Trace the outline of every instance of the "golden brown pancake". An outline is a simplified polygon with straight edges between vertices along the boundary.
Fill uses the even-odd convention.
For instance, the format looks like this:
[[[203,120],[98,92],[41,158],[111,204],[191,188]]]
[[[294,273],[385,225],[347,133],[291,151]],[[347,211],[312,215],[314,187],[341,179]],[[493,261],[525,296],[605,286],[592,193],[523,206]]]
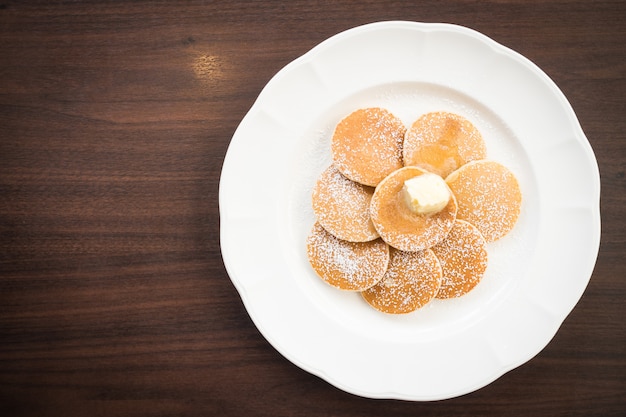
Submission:
[[[380,239],[367,242],[349,242],[337,238],[325,230],[319,223],[315,223],[307,239],[307,255],[311,265],[320,278],[332,286],[343,290],[356,291],[362,291],[376,284],[383,276],[387,268],[389,260],[389,246]]]
[[[453,226],[457,211],[457,204],[453,195],[449,202],[443,210],[435,214],[428,216],[414,213],[407,205],[402,195],[402,188],[405,180],[421,175],[427,171],[417,167],[405,167],[395,171],[387,177],[377,186],[371,201],[370,210],[372,221],[379,234],[390,246],[403,251],[420,251],[431,247],[443,240]]]
[[[349,179],[368,186],[375,186],[390,173],[402,166],[402,145],[406,129],[402,121],[387,110],[380,108],[363,108],[355,111],[346,117],[336,126],[331,143],[331,148],[333,160],[338,170]]]
[[[390,251],[390,258],[389,267],[380,282],[362,293],[363,298],[373,307],[380,311],[391,314],[400,314],[409,313],[424,306],[434,298],[440,287],[442,276],[442,270],[438,259],[430,249],[417,252],[405,252],[392,249]]]
[[[312,196],[313,209],[318,222],[329,232],[338,238],[354,242],[363,242],[373,240],[379,237],[371,221],[369,210],[371,199],[375,188],[360,184],[346,178],[332,164],[320,176],[314,188]]]
[[[479,229],[487,242],[492,242],[507,234],[515,225],[520,213],[522,196],[518,182],[514,174],[507,168],[501,164],[493,161],[483,160],[468,163],[446,177],[446,182],[456,197],[458,205],[458,218],[469,222]]]
[[[459,297],[469,292],[479,283],[487,267],[488,258],[485,239],[475,226],[465,221],[457,219],[452,229],[446,238],[431,249],[440,261],[443,273],[442,283],[436,297],[441,299]]]
[[[474,160],[486,158],[486,147],[481,134],[471,122],[459,115],[443,111],[427,113],[418,118],[406,132],[403,147],[403,161],[405,166],[418,166],[444,177],[468,162]]]

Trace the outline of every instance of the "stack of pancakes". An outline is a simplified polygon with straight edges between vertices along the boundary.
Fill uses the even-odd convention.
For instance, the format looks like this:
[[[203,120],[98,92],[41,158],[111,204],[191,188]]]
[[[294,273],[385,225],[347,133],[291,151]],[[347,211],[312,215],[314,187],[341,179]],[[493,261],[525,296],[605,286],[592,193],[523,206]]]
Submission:
[[[360,292],[365,300],[375,309],[392,314],[409,313],[425,305],[435,298],[454,298],[466,294],[479,283],[487,268],[487,244],[501,238],[512,230],[519,216],[521,205],[521,192],[515,175],[500,163],[486,159],[486,149],[482,135],[470,121],[456,114],[441,111],[424,114],[407,129],[399,118],[384,108],[365,108],[354,111],[336,126],[331,143],[333,164],[322,173],[313,189],[312,200],[316,222],[307,240],[307,254],[312,267],[322,280],[339,289]],[[402,198],[402,188],[405,181],[429,172],[444,178],[452,197],[441,211],[429,215],[417,214],[409,208]]]

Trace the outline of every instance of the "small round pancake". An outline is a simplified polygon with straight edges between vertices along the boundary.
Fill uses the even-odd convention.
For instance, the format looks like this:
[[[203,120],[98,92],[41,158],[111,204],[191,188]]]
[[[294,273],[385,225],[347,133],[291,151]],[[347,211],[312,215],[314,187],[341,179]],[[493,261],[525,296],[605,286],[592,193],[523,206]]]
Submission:
[[[478,229],[468,222],[457,219],[452,229],[446,238],[431,249],[440,261],[443,273],[442,283],[436,297],[442,299],[459,297],[469,292],[479,283],[487,267],[487,258],[486,241]]]
[[[514,227],[520,214],[522,197],[518,182],[514,174],[507,168],[501,164],[493,161],[483,160],[468,163],[452,173],[446,178],[446,182],[456,197],[458,205],[457,218],[470,222],[479,229],[487,242],[492,242],[504,236]]]
[[[363,108],[355,111],[346,117],[336,126],[331,143],[332,158],[339,171],[348,178],[359,183],[370,186],[375,186],[390,173],[402,166],[402,145],[406,128],[401,120],[387,110],[380,108]]]
[[[442,271],[439,261],[430,249],[417,252],[405,252],[392,249],[390,251],[390,260],[388,269],[379,283],[362,292],[362,296],[371,306],[380,311],[391,314],[400,314],[409,313],[424,306],[434,298],[440,287],[442,276]]]
[[[355,291],[362,291],[376,284],[383,276],[387,268],[389,260],[389,246],[380,239],[367,242],[349,242],[337,238],[325,230],[319,223],[315,223],[307,239],[307,253],[310,264],[322,280],[334,287],[344,290]]]
[[[423,169],[416,167],[405,167],[395,171],[383,180],[376,188],[370,206],[370,213],[374,226],[385,242],[397,249],[411,252],[423,250],[431,247],[443,240],[452,227],[456,218],[457,204],[453,194],[447,205],[442,211],[428,216],[414,213],[407,205],[402,195],[402,189],[404,181],[426,173]]]
[[[419,117],[406,132],[403,147],[403,161],[406,166],[412,165],[421,167],[444,178],[452,172],[468,162],[474,160],[486,158],[486,147],[481,134],[471,122],[459,115],[447,112],[430,112]]]
[[[369,210],[371,199],[375,188],[362,185],[346,178],[332,164],[319,177],[313,190],[312,199],[313,209],[318,222],[329,232],[337,238],[354,242],[363,242],[373,240],[379,237],[371,221]]]

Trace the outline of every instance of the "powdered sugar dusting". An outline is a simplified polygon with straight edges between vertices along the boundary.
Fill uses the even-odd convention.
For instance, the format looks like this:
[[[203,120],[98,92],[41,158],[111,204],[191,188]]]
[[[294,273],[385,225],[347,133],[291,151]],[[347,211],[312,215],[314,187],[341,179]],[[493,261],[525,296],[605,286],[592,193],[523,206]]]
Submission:
[[[379,108],[366,108],[357,110],[346,117],[338,124],[333,135],[331,145],[333,161],[340,172],[352,180],[365,185],[376,186],[385,176],[402,166],[402,146],[406,129],[402,121],[387,110]]]
[[[434,298],[441,284],[442,271],[439,262],[431,250],[416,252],[405,252],[393,249],[391,251],[389,266],[386,273],[378,284],[363,292],[364,299],[376,309],[386,313],[399,314],[408,313],[424,306]]]
[[[369,242],[355,243],[339,239],[330,234],[320,225],[316,222],[307,240],[307,254],[312,267],[320,277],[329,284],[342,290],[362,291],[379,282],[387,268],[389,260],[389,248],[381,239]]]
[[[442,285],[436,298],[454,298],[464,295],[474,288],[480,281],[487,267],[487,253],[485,240],[477,228],[465,221],[457,220],[454,226],[444,241],[433,247],[433,251],[440,261],[443,273]]]
[[[457,218],[468,221],[478,228],[488,242],[494,241],[505,235],[514,227],[521,209],[521,192],[514,174],[498,162],[482,160],[469,163],[452,173],[446,180],[456,197],[459,207]]]
[[[379,236],[371,221],[369,210],[371,199],[374,192],[374,188],[357,183],[346,178],[332,165],[322,173],[313,190],[312,201],[314,212],[319,223],[329,232],[338,238],[354,242],[361,242],[373,240]]]

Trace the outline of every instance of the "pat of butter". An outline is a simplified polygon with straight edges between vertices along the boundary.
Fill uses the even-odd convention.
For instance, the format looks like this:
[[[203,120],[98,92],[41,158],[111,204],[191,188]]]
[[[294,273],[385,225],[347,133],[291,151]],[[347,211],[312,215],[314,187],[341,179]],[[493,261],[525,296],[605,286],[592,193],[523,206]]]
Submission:
[[[448,205],[450,197],[450,191],[444,180],[438,175],[431,173],[425,173],[421,175],[405,181],[402,190],[405,202],[412,212],[423,215],[430,215],[439,212]]]

